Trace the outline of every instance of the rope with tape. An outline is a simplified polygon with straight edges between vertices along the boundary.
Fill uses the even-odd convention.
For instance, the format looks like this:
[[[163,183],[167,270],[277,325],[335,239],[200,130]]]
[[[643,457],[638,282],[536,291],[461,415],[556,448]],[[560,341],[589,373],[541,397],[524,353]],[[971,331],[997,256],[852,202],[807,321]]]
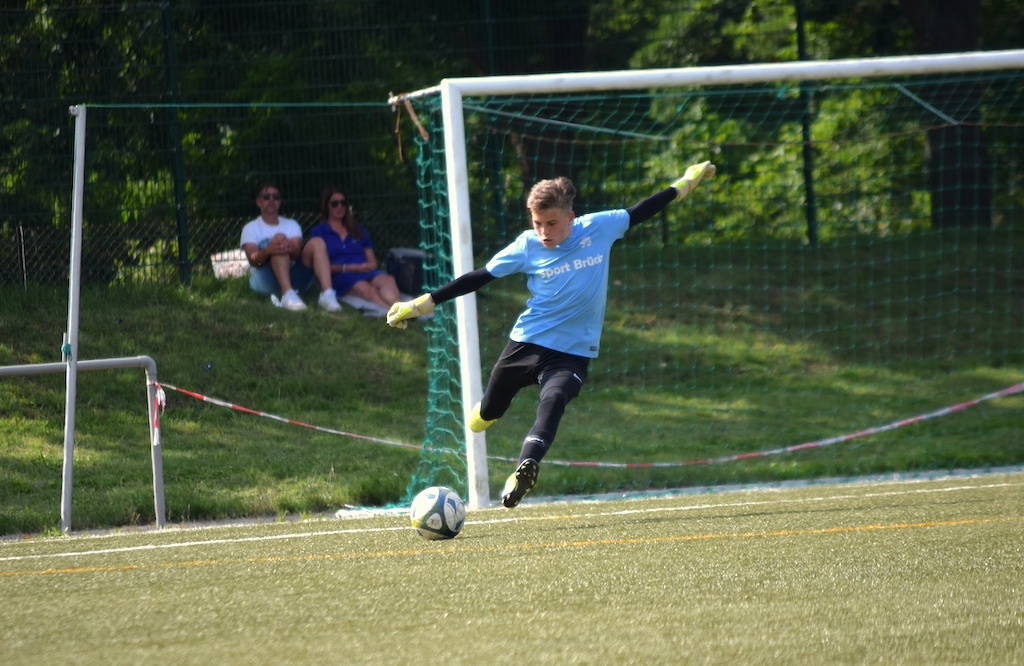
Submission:
[[[271,419],[288,424],[316,430],[321,432],[384,444],[417,450],[422,450],[421,446],[347,432],[306,423],[249,408],[207,396],[162,382],[156,384],[157,388],[167,388],[199,400],[245,413]]]
[[[569,461],[544,458],[544,464],[572,467],[609,468],[624,469],[667,468],[722,463],[825,447],[834,444],[872,435],[958,412],[986,401],[1024,392],[1024,382],[1003,389],[978,398],[898,421],[848,434],[785,447],[712,458],[687,461],[632,463]],[[241,406],[164,383],[158,383],[155,387],[170,389],[200,400],[246,413],[328,433],[395,446],[417,450],[422,450],[420,446],[317,426]],[[517,458],[498,456],[486,456],[490,460],[509,462],[518,462]]]

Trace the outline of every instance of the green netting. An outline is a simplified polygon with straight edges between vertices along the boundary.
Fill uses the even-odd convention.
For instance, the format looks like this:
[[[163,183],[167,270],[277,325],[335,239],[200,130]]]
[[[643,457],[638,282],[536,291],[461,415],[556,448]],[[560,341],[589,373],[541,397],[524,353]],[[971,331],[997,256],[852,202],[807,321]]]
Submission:
[[[580,398],[571,405],[540,476],[538,494],[592,493],[1024,462],[1024,404],[1020,397],[999,398],[967,410],[836,445],[777,455],[757,455],[763,451],[841,436],[955,405],[1021,381],[1024,268],[1024,78],[1013,72],[658,91],[477,98],[464,99],[475,266],[480,266],[529,225],[522,196],[537,179],[566,174],[577,184],[576,214],[630,205],[672,182],[690,163],[712,158],[720,175],[689,198],[629,233],[614,251],[602,350]],[[415,487],[439,474],[464,478],[467,471],[452,454],[463,449],[455,309],[447,304],[429,326],[430,389],[426,452]],[[418,183],[428,291],[453,278],[440,96],[416,99],[417,111],[431,135],[420,143]],[[483,383],[528,295],[521,275],[493,282],[477,294]],[[526,390],[487,436],[491,496],[502,486],[534,417],[537,393]],[[706,459],[753,455],[730,463],[698,464]]]
[[[394,133],[394,112],[386,103],[242,104],[165,105],[140,103],[87,105],[86,162],[87,183],[84,203],[82,280],[95,284],[189,283],[192,278],[212,274],[211,255],[238,248],[242,226],[259,213],[254,203],[256,185],[268,180],[276,183],[283,194],[282,214],[297,219],[306,232],[321,219],[318,200],[324,185],[339,184],[352,200],[357,220],[369,229],[382,262],[390,248],[416,246],[419,235],[413,163],[400,160]],[[0,248],[0,264],[10,269],[0,280],[56,285],[67,279],[70,226],[70,177],[62,187],[39,188],[48,207],[47,217],[21,227],[17,240]],[[72,151],[63,158],[70,170]]]

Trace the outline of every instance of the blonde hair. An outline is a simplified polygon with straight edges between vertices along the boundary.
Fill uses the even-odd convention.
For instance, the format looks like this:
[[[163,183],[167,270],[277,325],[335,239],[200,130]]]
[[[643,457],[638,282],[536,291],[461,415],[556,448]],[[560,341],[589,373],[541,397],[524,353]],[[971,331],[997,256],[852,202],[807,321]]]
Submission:
[[[573,201],[577,191],[572,182],[567,177],[559,177],[552,179],[548,179],[537,182],[531,189],[527,201],[527,208],[534,210],[552,210],[571,211],[573,207]]]

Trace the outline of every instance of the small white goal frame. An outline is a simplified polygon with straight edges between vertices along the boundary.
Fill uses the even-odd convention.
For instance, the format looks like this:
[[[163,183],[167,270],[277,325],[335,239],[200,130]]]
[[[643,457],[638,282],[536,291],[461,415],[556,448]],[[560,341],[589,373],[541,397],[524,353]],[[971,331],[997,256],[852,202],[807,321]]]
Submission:
[[[72,195],[70,268],[69,274],[68,324],[61,347],[62,362],[0,366],[0,377],[66,373],[65,420],[60,514],[62,532],[66,534],[71,531],[73,467],[77,397],[77,375],[79,370],[144,368],[146,372],[147,398],[156,528],[165,528],[166,521],[161,440],[157,409],[157,370],[155,361],[147,356],[84,360],[78,360],[78,345],[85,173],[85,145],[87,112],[85,105],[70,106],[69,113],[75,117],[74,161]]]

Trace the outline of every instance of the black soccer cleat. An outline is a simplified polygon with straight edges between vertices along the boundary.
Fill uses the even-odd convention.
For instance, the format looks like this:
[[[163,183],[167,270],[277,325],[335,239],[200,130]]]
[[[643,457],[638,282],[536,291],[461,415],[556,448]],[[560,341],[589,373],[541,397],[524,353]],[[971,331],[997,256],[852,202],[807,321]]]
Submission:
[[[502,504],[507,508],[515,508],[525,495],[529,493],[536,483],[539,467],[538,461],[529,458],[522,461],[517,469],[507,480],[503,492]]]

